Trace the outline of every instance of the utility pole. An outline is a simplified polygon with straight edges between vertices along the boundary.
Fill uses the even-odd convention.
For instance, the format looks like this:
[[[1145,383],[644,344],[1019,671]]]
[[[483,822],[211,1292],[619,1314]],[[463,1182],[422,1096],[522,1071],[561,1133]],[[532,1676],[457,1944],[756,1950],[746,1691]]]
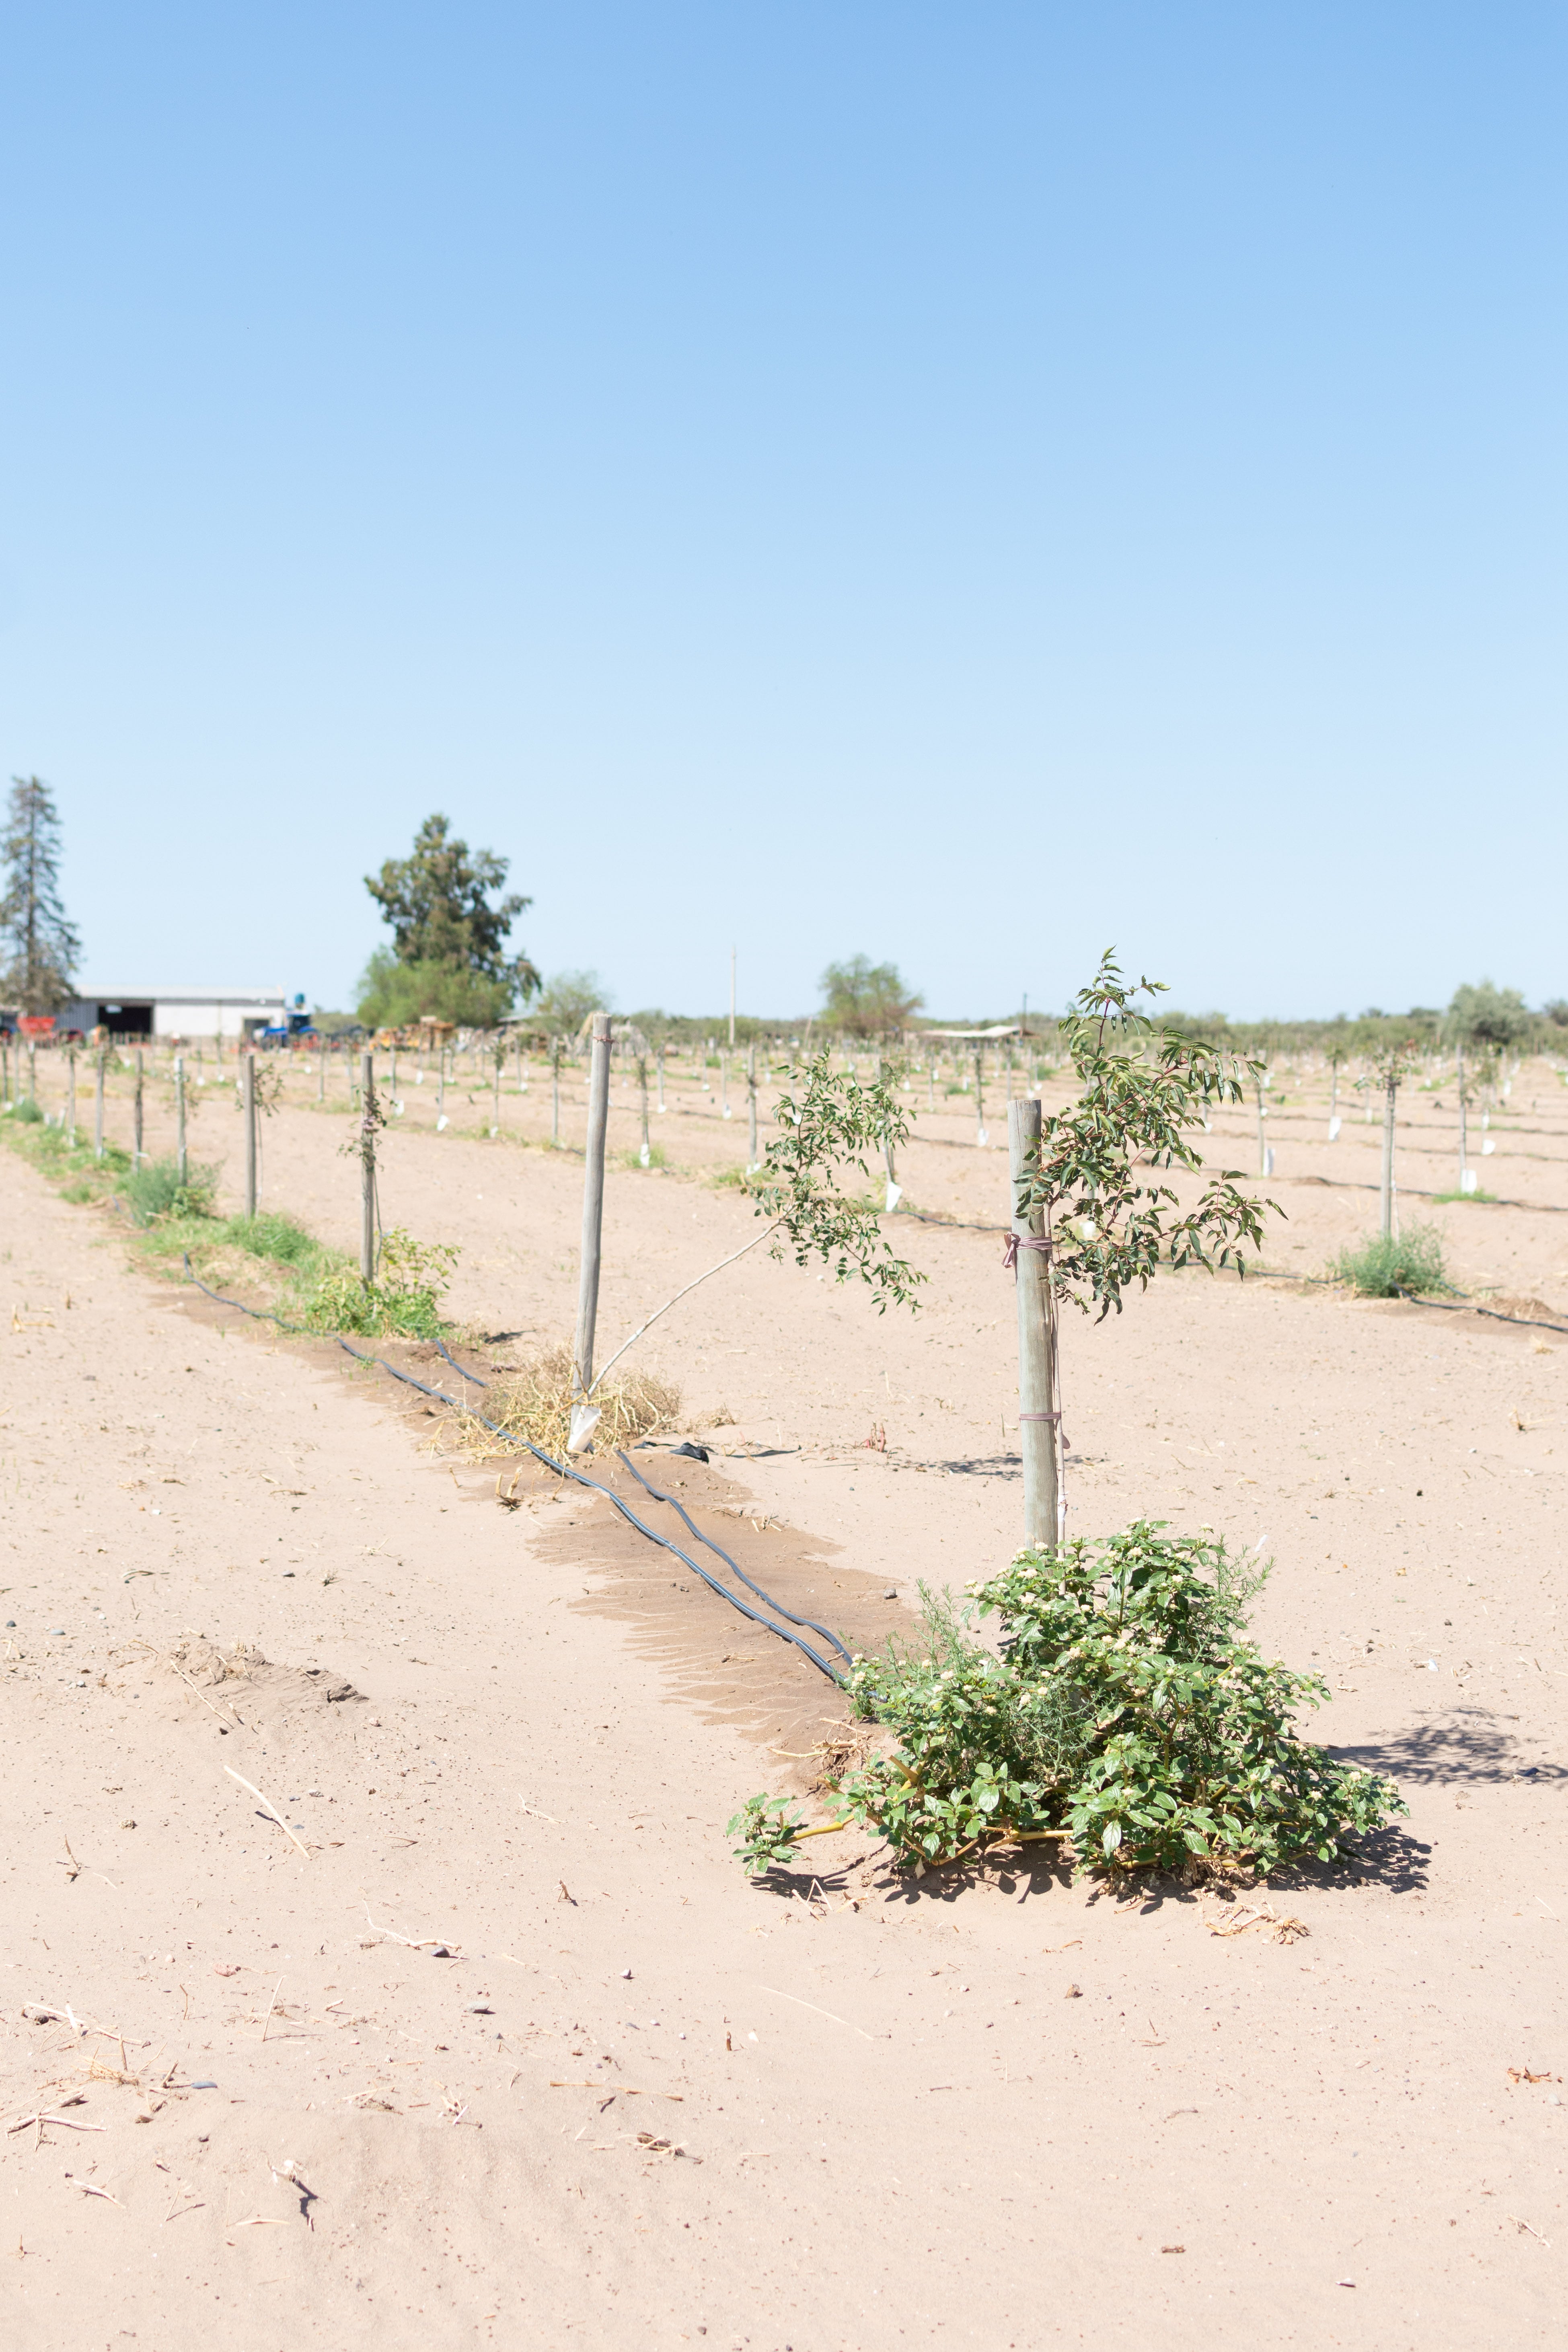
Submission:
[[[245,1214],[248,1218],[256,1217],[258,1203],[258,1177],[256,1076],[255,1052],[251,1049],[240,1053],[241,1102],[243,1133]]]
[[[729,1033],[729,1045],[732,1050],[736,1042],[736,949],[732,945],[731,955]]]

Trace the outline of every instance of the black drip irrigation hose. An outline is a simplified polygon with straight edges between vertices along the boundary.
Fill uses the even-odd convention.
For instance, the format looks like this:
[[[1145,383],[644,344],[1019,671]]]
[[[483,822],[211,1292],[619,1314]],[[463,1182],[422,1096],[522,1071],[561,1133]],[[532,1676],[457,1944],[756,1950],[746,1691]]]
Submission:
[[[1548,1330],[1568,1337],[1568,1327],[1535,1318],[1518,1317],[1475,1304],[1467,1299],[1453,1303],[1414,1293],[1396,1286],[1397,1296],[1412,1303],[1438,1307],[1442,1311],[1467,1311],[1522,1327]]]
[[[561,1463],[528,1440],[477,1413],[445,1392],[424,1382],[383,1358],[354,1349],[339,1335],[336,1344],[358,1361],[377,1365],[398,1381],[469,1417],[510,1444],[520,1444],[557,1475],[571,1480],[605,1496],[624,1518],[639,1533],[682,1561],[714,1592],[744,1616],[782,1640],[794,1644],[827,1678],[842,1688],[845,1677],[801,1636],[751,1608],[682,1549],[643,1521],[611,1487],[593,1480],[568,1464]],[[287,1333],[300,1334],[302,1327],[290,1326],[270,1310],[259,1310],[215,1292],[194,1275],[187,1252],[184,1259],[187,1278],[208,1297],[258,1319],[268,1319]],[[699,1539],[733,1568],[749,1588],[792,1623],[813,1623],[784,1610],[741,1571],[726,1555],[693,1528]],[[813,1625],[813,1630],[823,1633],[847,1662],[851,1654],[826,1629]],[[435,1343],[449,1363],[454,1361],[438,1340]],[[462,1376],[462,1367],[453,1364]]]

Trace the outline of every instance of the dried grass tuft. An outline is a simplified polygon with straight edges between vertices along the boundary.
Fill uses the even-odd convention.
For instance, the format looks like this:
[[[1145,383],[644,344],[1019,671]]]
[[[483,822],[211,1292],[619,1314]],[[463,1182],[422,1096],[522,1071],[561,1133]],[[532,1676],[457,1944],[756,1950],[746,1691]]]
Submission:
[[[493,1457],[500,1452],[523,1452],[525,1440],[559,1458],[566,1452],[572,1409],[574,1360],[571,1343],[560,1342],[508,1374],[493,1379],[485,1395],[485,1416],[508,1433],[502,1438],[469,1414],[459,1414],[444,1425],[437,1441],[442,1447],[471,1459]],[[614,1376],[595,1389],[593,1400],[603,1414],[593,1437],[595,1449],[602,1452],[666,1432],[676,1425],[682,1403],[679,1391],[652,1372],[632,1370]]]

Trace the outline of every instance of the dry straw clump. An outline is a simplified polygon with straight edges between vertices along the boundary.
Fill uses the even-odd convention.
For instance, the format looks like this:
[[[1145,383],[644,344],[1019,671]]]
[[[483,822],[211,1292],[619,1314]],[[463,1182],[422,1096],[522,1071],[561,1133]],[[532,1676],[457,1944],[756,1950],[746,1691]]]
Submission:
[[[571,1344],[563,1340],[510,1372],[492,1378],[485,1396],[485,1417],[507,1433],[503,1437],[469,1414],[460,1414],[441,1432],[441,1444],[470,1458],[492,1457],[499,1452],[521,1453],[529,1442],[558,1458],[566,1451],[573,1400],[574,1355]],[[660,1433],[675,1426],[682,1403],[679,1391],[654,1373],[631,1370],[596,1386],[592,1399],[603,1414],[593,1435],[595,1450],[604,1451]]]

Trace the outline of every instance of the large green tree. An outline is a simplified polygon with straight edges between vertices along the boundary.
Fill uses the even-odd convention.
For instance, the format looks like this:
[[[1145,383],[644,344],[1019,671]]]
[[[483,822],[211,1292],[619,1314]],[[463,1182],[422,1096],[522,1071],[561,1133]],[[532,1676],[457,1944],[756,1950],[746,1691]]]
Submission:
[[[910,1015],[924,1003],[923,996],[908,989],[896,966],[890,962],[874,965],[863,953],[844,962],[829,964],[819,981],[825,1000],[821,1019],[826,1027],[861,1037],[882,1035],[904,1026]]]
[[[515,894],[500,898],[510,868],[507,860],[486,849],[471,853],[466,842],[452,836],[449,818],[439,813],[428,816],[417,833],[409,857],[385,860],[377,877],[365,877],[366,887],[393,931],[393,953],[398,965],[467,975],[473,980],[504,984],[509,999],[527,1000],[539,987],[539,971],[525,954],[507,955],[504,943],[517,916],[531,904],[531,898]]]
[[[5,890],[0,901],[0,938],[6,952],[0,990],[29,1013],[51,1013],[68,997],[80,951],[79,935],[66,918],[59,890],[59,821],[49,789],[36,776],[13,778],[5,827],[0,837],[0,865],[4,868]]]
[[[1498,988],[1489,977],[1478,982],[1459,985],[1448,1009],[1444,1024],[1447,1035],[1460,1044],[1500,1050],[1521,1044],[1530,1034],[1531,1020],[1521,992]]]

